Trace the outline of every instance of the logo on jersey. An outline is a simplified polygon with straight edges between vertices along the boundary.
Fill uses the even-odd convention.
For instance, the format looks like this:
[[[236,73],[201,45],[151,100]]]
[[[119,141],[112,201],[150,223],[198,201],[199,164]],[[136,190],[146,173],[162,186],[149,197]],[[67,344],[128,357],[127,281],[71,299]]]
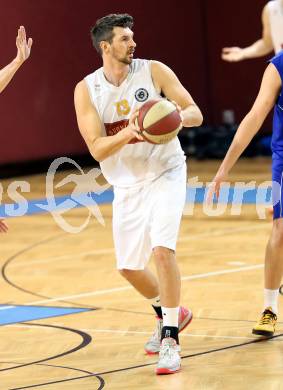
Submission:
[[[111,123],[104,123],[105,128],[107,136],[111,136],[115,135],[123,129],[128,126],[129,122],[128,118],[123,120]]]
[[[149,95],[149,94],[147,90],[143,88],[139,88],[135,93],[135,99],[139,102],[143,102],[147,100]]]
[[[115,102],[117,112],[119,116],[124,116],[129,114],[130,112],[130,106],[127,100],[125,99],[124,99],[120,101],[116,103]]]

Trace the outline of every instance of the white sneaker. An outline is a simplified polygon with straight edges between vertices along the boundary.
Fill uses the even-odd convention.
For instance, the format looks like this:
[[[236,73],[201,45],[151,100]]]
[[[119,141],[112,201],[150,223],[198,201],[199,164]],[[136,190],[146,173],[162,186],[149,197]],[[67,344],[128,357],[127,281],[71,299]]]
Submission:
[[[181,370],[181,358],[179,354],[180,350],[180,347],[173,338],[164,338],[162,341],[159,354],[159,359],[156,370],[156,375],[169,374],[173,374]]]
[[[163,325],[163,319],[156,317],[157,319],[157,323],[156,328],[153,334],[145,345],[144,347],[145,351],[148,355],[156,354],[160,352],[161,333]]]
[[[161,337],[161,332],[163,325],[163,320],[157,317],[157,323],[156,328],[153,334],[145,345],[144,348],[146,353],[150,355],[159,353],[160,349]],[[183,331],[190,323],[192,320],[193,316],[192,311],[181,306],[179,312],[179,333]]]

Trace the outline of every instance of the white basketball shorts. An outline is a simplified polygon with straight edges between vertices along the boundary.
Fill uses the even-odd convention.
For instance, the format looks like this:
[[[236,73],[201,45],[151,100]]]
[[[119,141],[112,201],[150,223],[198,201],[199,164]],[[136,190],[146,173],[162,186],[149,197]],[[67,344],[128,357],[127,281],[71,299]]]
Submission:
[[[144,269],[150,257],[153,248],[160,246],[168,248],[175,251],[179,228],[186,198],[186,163],[167,171],[153,181],[134,188],[114,188],[113,215],[113,235],[118,269],[140,270]]]

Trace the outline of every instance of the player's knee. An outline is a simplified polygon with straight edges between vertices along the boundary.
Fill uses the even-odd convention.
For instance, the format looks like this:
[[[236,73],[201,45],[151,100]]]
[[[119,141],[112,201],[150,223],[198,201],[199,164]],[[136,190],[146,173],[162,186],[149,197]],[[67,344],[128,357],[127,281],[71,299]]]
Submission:
[[[174,258],[174,251],[170,249],[163,247],[155,247],[153,251],[155,260],[157,262],[165,265],[166,263],[171,262]]]
[[[274,224],[272,232],[272,242],[274,246],[278,247],[283,248],[283,223],[282,219],[280,220],[274,221]]]
[[[129,280],[133,274],[134,271],[129,269],[120,269],[118,270],[121,275],[122,276],[126,279]]]

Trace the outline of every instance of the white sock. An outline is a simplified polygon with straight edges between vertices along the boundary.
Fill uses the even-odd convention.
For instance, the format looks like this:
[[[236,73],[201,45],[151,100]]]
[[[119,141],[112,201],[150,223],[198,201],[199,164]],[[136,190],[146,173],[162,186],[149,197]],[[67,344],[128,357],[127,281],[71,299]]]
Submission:
[[[178,329],[179,308],[180,307],[172,308],[167,308],[162,306],[163,325],[164,326],[177,327]]]
[[[268,289],[264,289],[264,311],[267,307],[271,307],[273,312],[277,315],[278,313],[278,303],[279,289],[274,290]]]
[[[160,307],[161,305],[160,300],[160,296],[157,296],[157,297],[149,299],[147,300],[151,303],[150,304],[156,307]]]

